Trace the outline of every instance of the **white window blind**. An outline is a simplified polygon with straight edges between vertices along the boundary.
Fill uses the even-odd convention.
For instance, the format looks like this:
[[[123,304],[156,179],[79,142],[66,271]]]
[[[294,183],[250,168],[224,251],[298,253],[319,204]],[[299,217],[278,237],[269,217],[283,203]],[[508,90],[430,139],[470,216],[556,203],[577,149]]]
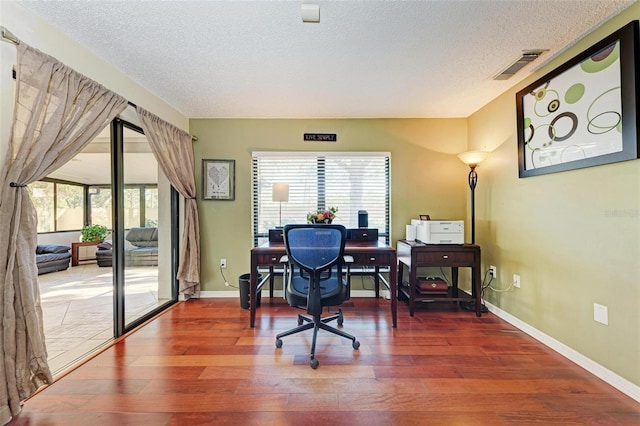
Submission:
[[[377,228],[381,239],[388,243],[389,237],[390,199],[390,152],[357,153],[345,152],[253,152],[253,225],[254,245],[259,245],[267,240],[268,230],[283,225],[293,223],[306,223],[306,217],[309,212],[335,207],[339,209],[333,223],[341,224],[348,228],[358,228],[358,211],[363,210],[368,211],[368,228]],[[272,202],[272,189],[274,183],[285,183],[289,185],[289,197],[287,202]]]

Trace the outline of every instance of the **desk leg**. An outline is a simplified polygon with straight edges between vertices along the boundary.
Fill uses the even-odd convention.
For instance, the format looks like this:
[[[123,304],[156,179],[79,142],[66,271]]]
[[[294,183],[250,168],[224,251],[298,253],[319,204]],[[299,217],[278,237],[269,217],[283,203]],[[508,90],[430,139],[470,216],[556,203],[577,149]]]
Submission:
[[[476,316],[481,318],[482,308],[482,301],[480,271],[480,267],[477,265],[472,268],[472,278],[473,282],[472,293],[474,293],[475,298]]]
[[[458,297],[458,267],[453,267],[451,268],[452,278],[452,297]]]
[[[416,297],[417,273],[417,261],[413,257],[413,252],[412,255],[412,262],[410,267],[408,267],[409,276],[408,281],[409,279],[409,284],[408,288],[409,292],[409,308],[410,316],[412,317],[414,316]]]
[[[379,287],[380,280],[379,279],[380,268],[376,264],[375,269],[374,279],[375,291],[375,297],[377,300],[380,296]]]
[[[257,292],[257,276],[258,272],[257,267],[257,257],[252,254],[251,259],[250,283],[249,288],[250,322],[250,327],[255,327],[256,308]]]
[[[392,321],[392,325],[394,328],[397,327],[397,305],[398,289],[397,285],[398,281],[398,264],[396,256],[393,257],[390,267],[389,279],[390,283],[390,298]]]
[[[275,267],[271,266],[269,268],[270,279],[269,277],[269,288],[270,298],[271,300],[274,296],[274,272],[274,268]]]
[[[397,279],[398,287],[402,286],[403,285],[404,267],[404,263],[402,262],[398,262],[397,271]],[[400,301],[400,297],[401,293],[402,292],[398,291],[398,298]]]

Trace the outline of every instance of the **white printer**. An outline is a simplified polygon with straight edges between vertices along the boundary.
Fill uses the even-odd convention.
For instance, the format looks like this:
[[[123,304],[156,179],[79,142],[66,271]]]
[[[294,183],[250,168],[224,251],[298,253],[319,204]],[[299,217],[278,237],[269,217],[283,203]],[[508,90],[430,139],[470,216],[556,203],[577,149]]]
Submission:
[[[427,244],[464,244],[464,220],[412,220],[411,226],[415,226],[415,240]]]

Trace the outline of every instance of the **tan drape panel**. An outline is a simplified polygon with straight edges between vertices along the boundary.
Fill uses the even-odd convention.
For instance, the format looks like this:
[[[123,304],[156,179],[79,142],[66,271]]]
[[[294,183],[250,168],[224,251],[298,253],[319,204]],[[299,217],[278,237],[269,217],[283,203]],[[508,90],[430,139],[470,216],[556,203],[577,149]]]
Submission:
[[[47,355],[44,338],[35,256],[37,241],[37,217],[25,185],[46,176],[68,161],[95,137],[127,104],[126,100],[48,56],[22,43],[18,44],[17,85],[12,138],[0,179],[0,275],[3,279],[0,310],[1,323],[0,334],[0,421],[5,424],[20,411],[20,402],[32,395],[41,385],[53,382],[47,362]],[[20,186],[11,187],[12,182]]]
[[[200,251],[199,222],[196,199],[196,192],[192,138],[188,133],[170,124],[149,112],[138,106],[137,113],[152,150],[163,172],[173,186],[185,199],[185,212],[184,229],[180,251],[180,260],[177,278],[180,282],[179,292],[188,295],[199,295],[200,289]]]

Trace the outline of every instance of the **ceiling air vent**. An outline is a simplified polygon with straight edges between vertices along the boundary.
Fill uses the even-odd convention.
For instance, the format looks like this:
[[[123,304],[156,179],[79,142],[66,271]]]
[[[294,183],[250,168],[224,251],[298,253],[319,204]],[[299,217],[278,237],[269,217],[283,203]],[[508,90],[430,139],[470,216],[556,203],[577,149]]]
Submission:
[[[494,80],[506,80],[510,78],[514,75],[520,70],[527,65],[536,59],[543,53],[548,49],[539,49],[537,50],[532,50],[524,51],[521,57],[517,59],[510,65],[505,69],[499,73],[495,77],[494,75]]]

